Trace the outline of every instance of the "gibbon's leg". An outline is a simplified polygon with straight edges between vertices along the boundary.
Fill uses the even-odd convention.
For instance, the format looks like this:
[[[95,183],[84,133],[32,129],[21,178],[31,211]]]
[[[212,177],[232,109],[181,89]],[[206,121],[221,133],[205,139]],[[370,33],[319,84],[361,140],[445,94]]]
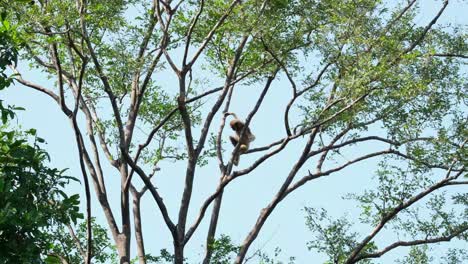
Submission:
[[[240,154],[238,151],[233,158],[233,164],[236,166],[238,166],[240,155]]]
[[[246,153],[248,151],[250,143],[250,139],[246,136],[241,139],[240,139],[238,144],[240,144],[238,153],[235,154],[237,155],[236,158],[237,158],[236,161],[238,162],[234,163],[237,167],[237,163],[238,165],[240,155]]]
[[[236,147],[239,141],[239,137],[236,135],[232,136],[229,137],[229,138],[233,146]],[[236,167],[238,165],[239,161],[240,151],[237,151],[234,155],[233,159],[233,163]]]
[[[239,139],[237,135],[233,136],[231,136],[229,137],[231,142],[234,147],[236,147],[239,142]],[[242,142],[241,141],[240,149],[241,153],[245,152],[247,151],[249,146],[247,145],[249,144],[246,144]]]
[[[237,141],[237,137],[233,136],[231,136],[230,139],[234,146],[235,146],[238,144],[240,144],[239,149],[234,155],[235,155],[233,159],[233,163],[236,167],[238,165],[240,157],[240,155],[244,153],[248,150],[249,146],[249,144],[241,141],[239,142]],[[237,144],[234,144],[235,143]]]

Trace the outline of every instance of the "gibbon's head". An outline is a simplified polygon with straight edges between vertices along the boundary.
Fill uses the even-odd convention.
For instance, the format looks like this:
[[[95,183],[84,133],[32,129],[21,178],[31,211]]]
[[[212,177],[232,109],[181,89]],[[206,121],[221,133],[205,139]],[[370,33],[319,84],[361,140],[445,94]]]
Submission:
[[[243,129],[244,125],[240,120],[236,118],[236,119],[231,120],[230,123],[231,128],[235,131],[239,131],[239,132]]]

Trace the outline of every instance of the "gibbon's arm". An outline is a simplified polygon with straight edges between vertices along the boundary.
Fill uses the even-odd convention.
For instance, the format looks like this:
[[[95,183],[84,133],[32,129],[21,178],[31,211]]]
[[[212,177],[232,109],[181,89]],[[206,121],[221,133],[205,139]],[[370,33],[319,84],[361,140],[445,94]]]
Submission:
[[[230,115],[231,115],[236,119],[238,119],[237,115],[235,113],[231,112],[227,112],[223,115],[226,117]]]

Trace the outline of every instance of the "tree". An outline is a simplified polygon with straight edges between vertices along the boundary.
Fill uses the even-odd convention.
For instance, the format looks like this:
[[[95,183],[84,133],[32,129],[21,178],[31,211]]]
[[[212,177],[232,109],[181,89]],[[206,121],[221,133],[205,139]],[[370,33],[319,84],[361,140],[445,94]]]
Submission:
[[[1,21],[0,28],[0,91],[6,88],[12,84],[13,78],[9,76],[5,73],[6,68],[13,63],[16,63],[18,54],[15,45],[15,31],[11,27],[9,22],[4,18],[5,14],[2,12],[0,23]],[[0,106],[1,120],[3,124],[7,123],[8,119],[14,117],[13,109],[9,106],[3,106],[3,100],[0,100]]]
[[[421,12],[415,1],[399,1],[397,5],[381,1],[232,0],[168,1],[33,1],[28,5],[18,1],[3,6],[12,12],[11,18],[17,25],[25,44],[21,59],[57,82],[46,87],[36,83],[13,67],[18,82],[51,98],[69,119],[74,133],[87,196],[88,241],[91,241],[90,188],[87,183],[88,175],[118,251],[120,263],[130,263],[131,235],[135,234],[139,263],[146,263],[140,207],[141,197],[149,191],[172,237],[174,263],[184,263],[184,250],[211,208],[204,263],[209,263],[222,249],[221,260],[233,252],[237,255],[232,261],[242,263],[266,221],[281,202],[297,189],[320,178],[326,178],[370,160],[376,161],[378,188],[349,196],[362,204],[361,222],[373,230],[368,235],[346,232],[351,221],[330,219],[330,226],[324,226],[319,220],[329,219],[325,212],[308,208],[307,224],[319,237],[308,245],[327,254],[331,263],[354,263],[380,257],[388,252],[402,247],[432,244],[457,238],[466,241],[467,197],[460,186],[466,186],[466,78],[463,67],[467,51],[466,34],[457,26],[445,27],[438,22],[450,3],[446,0],[426,24],[418,24],[415,18]],[[276,156],[284,153],[297,159],[292,163],[284,163],[290,169],[283,182],[240,245],[230,247],[224,236],[220,247],[216,234],[225,187],[267,165]],[[279,113],[270,114],[277,121],[270,131],[284,131],[280,139],[258,134],[266,144],[249,150],[241,156],[241,166],[233,167],[232,158],[239,150],[239,145],[227,151],[224,129],[228,112],[243,110],[246,114],[245,125],[255,126],[255,115],[268,103],[268,95],[274,86],[282,86],[283,98],[289,98]],[[163,198],[165,191],[151,181],[156,172],[164,174],[163,160],[185,166],[183,182],[181,199],[175,219]],[[219,184],[202,204],[194,220],[189,219],[189,210],[201,166],[218,163]],[[106,183],[109,174],[120,174],[120,224],[110,205]],[[393,226],[410,239],[380,246],[374,241],[388,226]],[[230,103],[248,87],[251,98],[260,89],[256,102],[248,109],[233,109]],[[417,210],[425,202],[430,221]],[[289,147],[294,144],[302,146],[300,153],[292,152]],[[104,169],[104,158],[116,171]],[[255,157],[253,162],[243,161],[248,157]],[[450,195],[439,190],[451,190]],[[84,119],[77,119],[78,111]]]
[[[67,224],[80,218],[78,195],[67,196],[62,189],[72,177],[65,176],[63,171],[46,166],[48,155],[39,145],[45,141],[41,138],[37,137],[35,129],[31,129],[24,132],[13,128],[11,124],[11,119],[15,118],[15,111],[22,110],[22,108],[5,105],[0,100],[0,110],[2,121],[0,128],[0,242],[1,253],[0,263],[43,263],[43,260],[56,255],[51,248],[55,240],[50,237],[48,232],[55,226],[62,224]],[[7,88],[13,81],[11,77],[7,76],[4,72],[7,66],[16,64],[17,54],[15,42],[15,32],[2,13],[0,24],[0,90]]]
[[[60,264],[82,263],[87,257],[82,247],[88,242],[84,239],[86,232],[86,223],[80,224],[76,234],[72,224],[83,217],[79,210],[79,194],[67,195],[64,191],[70,180],[77,180],[64,174],[66,170],[60,170],[47,166],[49,161],[49,154],[41,147],[45,140],[37,136],[35,128],[23,131],[12,124],[17,112],[24,108],[5,105],[0,99],[0,112],[2,122],[0,128],[0,244],[1,252],[0,263],[39,263]],[[19,44],[16,31],[2,13],[0,23],[0,90],[4,90],[13,83],[13,77],[5,74],[6,66],[17,64],[17,59]],[[105,248],[111,248],[106,229],[97,224],[93,224],[93,233],[98,237],[94,239],[92,255],[96,263],[104,263],[112,257],[114,253]]]
[[[63,176],[63,171],[45,166],[48,156],[38,145],[43,139],[36,137],[34,129],[22,133],[18,131],[5,129],[5,124],[0,128],[0,159],[1,163],[0,170],[0,229],[1,263],[41,263],[42,258],[54,253],[49,250],[53,243],[53,239],[50,239],[48,231],[56,225],[67,223],[80,217],[78,195],[67,196],[62,189],[72,177]],[[30,144],[28,140],[35,140]]]

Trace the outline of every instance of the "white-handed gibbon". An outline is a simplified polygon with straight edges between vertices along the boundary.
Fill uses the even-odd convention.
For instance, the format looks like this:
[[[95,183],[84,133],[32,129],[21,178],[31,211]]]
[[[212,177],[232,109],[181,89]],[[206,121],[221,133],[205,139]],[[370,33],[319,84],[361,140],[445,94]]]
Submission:
[[[229,122],[231,127],[235,132],[235,134],[230,136],[229,138],[234,147],[236,147],[238,143],[239,145],[240,143],[239,150],[234,154],[233,163],[233,164],[237,166],[239,162],[239,158],[241,154],[245,153],[249,148],[250,142],[254,141],[255,137],[250,130],[249,127],[246,127],[246,130],[243,136],[241,138],[241,133],[245,126],[245,123],[239,119],[235,113],[226,113],[226,117],[227,115],[231,115],[235,118]]]

